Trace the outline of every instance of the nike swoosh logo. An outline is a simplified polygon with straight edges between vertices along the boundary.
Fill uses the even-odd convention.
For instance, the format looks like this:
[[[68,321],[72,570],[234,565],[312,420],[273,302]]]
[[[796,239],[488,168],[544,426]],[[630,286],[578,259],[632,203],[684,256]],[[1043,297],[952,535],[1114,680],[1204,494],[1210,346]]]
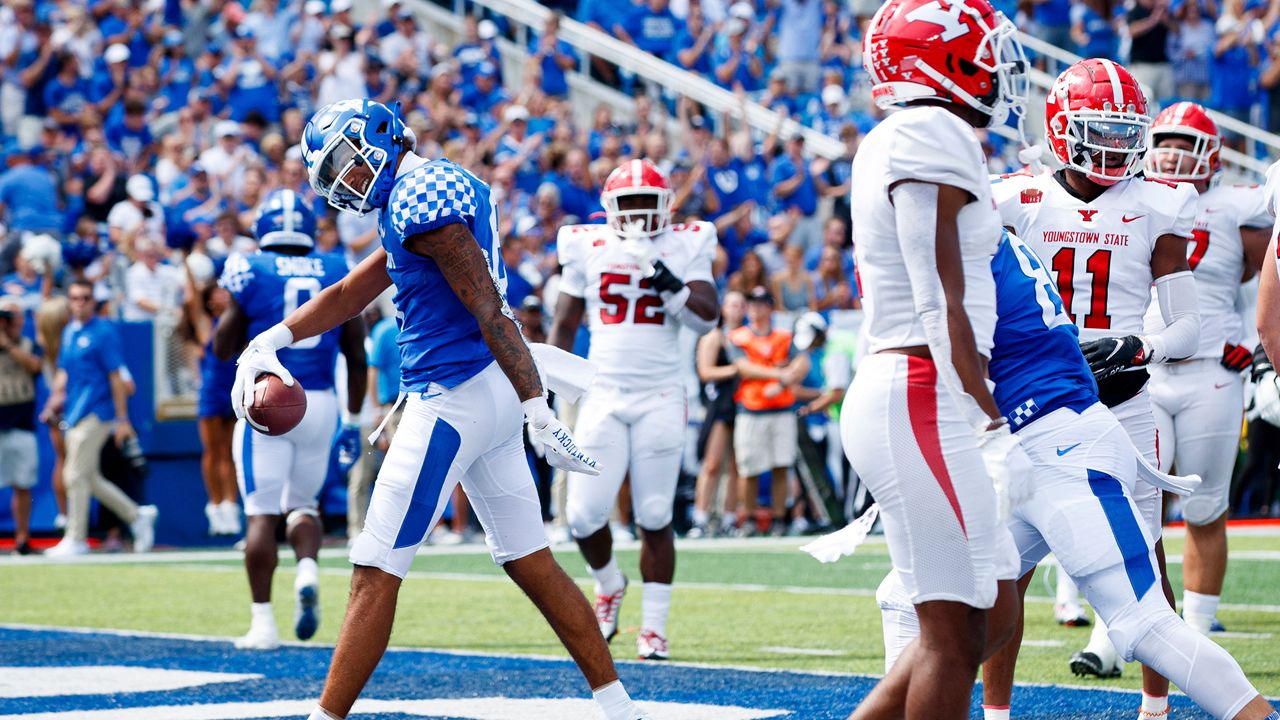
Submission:
[[[1060,457],[1064,456],[1069,453],[1082,443],[1077,443],[1072,445],[1065,448],[1059,447],[1056,451],[1058,456]]]
[[[443,393],[441,392],[435,392],[437,393],[427,394],[425,393],[420,396],[420,400],[429,400],[439,396]]]
[[[1216,383],[1214,385],[1215,389],[1221,389],[1233,384],[1234,383],[1227,382],[1229,383],[1224,383],[1220,384]]]
[[[1138,215],[1131,217],[1125,214],[1122,218],[1122,223],[1129,223],[1145,217],[1145,215]]]

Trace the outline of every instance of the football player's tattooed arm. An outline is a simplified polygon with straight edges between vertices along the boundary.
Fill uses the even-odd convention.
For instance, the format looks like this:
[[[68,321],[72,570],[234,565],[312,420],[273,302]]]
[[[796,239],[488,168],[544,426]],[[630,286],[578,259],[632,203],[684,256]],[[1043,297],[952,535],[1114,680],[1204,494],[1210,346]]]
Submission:
[[[357,316],[345,322],[341,327],[339,341],[341,351],[346,361],[348,390],[347,397],[348,412],[352,415],[357,415],[361,412],[368,387],[369,373],[364,345],[366,334],[365,322],[362,316]]]
[[[387,256],[384,248],[378,248],[354,268],[339,282],[327,288],[289,315],[283,323],[292,334],[292,339],[286,345],[326,332],[360,315],[369,304],[392,283],[386,269]]]
[[[1249,281],[1260,269],[1267,255],[1267,250],[1271,239],[1272,228],[1248,227],[1241,226],[1240,231],[1243,244],[1245,261],[1241,282]]]
[[[1259,283],[1256,321],[1261,343],[1268,357],[1273,359],[1280,358],[1280,277],[1277,273],[1277,248],[1273,242],[1266,254]]]
[[[229,298],[227,307],[223,312],[213,333],[213,352],[218,359],[225,361],[235,358],[245,347],[248,341],[247,333],[248,327],[248,319],[237,301],[233,298]]]
[[[921,259],[906,263],[916,310],[922,321],[931,354],[938,372],[954,398],[964,408],[967,421],[979,430],[1002,417],[986,383],[985,372],[970,322],[963,304],[965,287],[959,236],[958,214],[974,198],[966,191],[953,186],[911,181],[896,183],[890,190],[894,206],[899,237],[905,257]]]
[[[566,351],[572,351],[576,335],[585,313],[585,299],[561,291],[558,298],[547,343]]]
[[[1149,347],[1149,362],[1160,362],[1190,357],[1198,348],[1200,329],[1197,289],[1189,267],[1186,252],[1186,239],[1175,234],[1164,234],[1157,239],[1151,261],[1152,276],[1155,280],[1156,300],[1166,326],[1161,332],[1141,338]]]
[[[532,355],[515,320],[504,312],[504,302],[490,273],[488,264],[471,232],[464,224],[455,222],[406,239],[403,247],[411,252],[434,261],[460,301],[476,319],[487,346],[512,384],[522,402],[543,395],[543,387]]]

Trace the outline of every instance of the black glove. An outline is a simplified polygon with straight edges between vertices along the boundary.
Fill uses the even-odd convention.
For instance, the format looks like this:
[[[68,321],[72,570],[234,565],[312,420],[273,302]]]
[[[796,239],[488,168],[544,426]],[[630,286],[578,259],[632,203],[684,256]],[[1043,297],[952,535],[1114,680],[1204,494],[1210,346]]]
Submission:
[[[1234,345],[1227,342],[1224,346],[1223,356],[1221,362],[1222,366],[1230,371],[1239,373],[1249,369],[1254,361],[1254,356],[1247,348],[1241,345]]]
[[[674,293],[679,291],[686,285],[681,279],[675,276],[669,268],[660,260],[654,260],[652,264],[654,269],[653,274],[649,276],[650,284],[660,293]]]
[[[1254,350],[1252,361],[1252,379],[1256,384],[1263,375],[1270,372],[1274,372],[1274,368],[1273,364],[1268,357],[1263,346],[1260,343]]]
[[[1097,381],[1105,380],[1127,368],[1145,366],[1149,360],[1147,356],[1144,342],[1137,336],[1131,336],[1105,338],[1081,344],[1081,349]]]

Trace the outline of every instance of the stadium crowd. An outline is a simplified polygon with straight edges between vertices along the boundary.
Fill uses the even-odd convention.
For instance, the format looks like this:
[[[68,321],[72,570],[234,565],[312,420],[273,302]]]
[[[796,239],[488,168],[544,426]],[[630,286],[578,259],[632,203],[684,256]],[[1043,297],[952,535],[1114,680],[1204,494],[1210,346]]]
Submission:
[[[542,299],[557,275],[556,235],[562,225],[602,220],[599,191],[607,174],[627,158],[647,157],[668,174],[676,191],[677,218],[711,219],[720,234],[715,281],[739,305],[763,287],[787,324],[800,316],[814,353],[821,352],[833,311],[858,309],[847,219],[851,164],[861,136],[883,116],[867,101],[858,34],[876,8],[874,0],[677,0],[635,0],[626,13],[604,0],[559,3],[572,16],[778,111],[779,122],[772,134],[753,132],[738,116],[713,116],[689,101],[666,96],[603,61],[590,61],[592,76],[635,95],[635,113],[624,119],[602,104],[584,126],[573,120],[567,77],[580,58],[560,37],[558,13],[528,39],[529,62],[513,70],[498,57],[497,39],[517,36],[503,17],[466,16],[460,40],[451,47],[426,32],[412,7],[388,0],[359,13],[350,0],[90,0],[10,0],[0,11],[0,122],[5,170],[0,175],[0,286],[14,310],[42,351],[45,384],[54,384],[70,287],[90,288],[104,316],[128,321],[167,320],[197,358],[205,351],[220,267],[230,253],[253,251],[252,226],[258,201],[276,188],[292,189],[311,203],[319,219],[315,243],[356,263],[378,246],[377,218],[335,213],[308,186],[298,142],[314,109],[350,97],[398,103],[424,157],[450,157],[491,184],[498,208],[509,299],[535,337],[551,319]],[[1268,91],[1280,83],[1280,0],[1209,2],[1043,0],[1002,7],[1035,35],[1081,54],[1123,57],[1162,100],[1198,98],[1235,117],[1280,123]],[[797,404],[812,439],[837,397],[823,370],[847,383],[846,368],[814,361]],[[206,458],[212,522],[227,528],[236,497],[229,464]],[[783,130],[786,116],[844,141],[845,155],[835,161],[811,157],[800,134]],[[716,453],[700,477],[694,520],[705,530],[711,501],[705,489],[721,460]],[[713,387],[720,334],[698,350],[698,373]],[[703,441],[723,451],[727,436],[712,431],[717,396],[705,392],[709,410]],[[382,360],[395,335],[384,312],[370,357]],[[1269,510],[1277,490],[1273,471],[1246,510]],[[56,414],[44,413],[58,453],[88,461],[64,445]],[[394,400],[385,363],[375,405],[386,409]],[[1260,479],[1276,463],[1251,463]],[[108,431],[94,427],[95,446],[102,447]],[[135,524],[139,509],[120,503]],[[835,343],[848,356],[851,339]],[[997,160],[994,173],[1012,168]]]

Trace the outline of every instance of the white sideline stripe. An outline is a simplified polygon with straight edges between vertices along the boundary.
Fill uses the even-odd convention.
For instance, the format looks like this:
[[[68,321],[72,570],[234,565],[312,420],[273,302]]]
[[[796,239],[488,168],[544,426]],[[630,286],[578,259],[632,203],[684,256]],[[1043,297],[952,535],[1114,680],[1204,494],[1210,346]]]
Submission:
[[[1030,640],[1024,638],[1021,643],[1022,647],[1056,648],[1065,646],[1065,642],[1058,640],[1045,639],[1041,640]]]
[[[238,674],[130,666],[105,665],[101,666],[53,666],[49,667],[11,666],[0,666],[0,698],[50,697],[167,691],[221,683],[230,683],[263,678],[261,674]]]
[[[472,698],[409,700],[358,700],[349,718],[374,717],[382,713],[389,713],[435,717],[445,716],[475,720],[561,720],[598,717],[597,704],[591,699],[522,699],[491,697]],[[265,717],[273,718],[298,717],[308,714],[315,706],[315,700],[277,700],[264,702],[245,702],[174,706],[143,707],[32,713],[0,716],[0,720],[230,720]],[[790,715],[790,711],[666,702],[640,702],[646,711],[670,720],[755,720]]]
[[[62,632],[87,635],[108,635],[131,638],[173,639],[199,642],[232,643],[235,638],[231,637],[109,629],[102,629],[11,623],[0,623],[0,629]],[[741,672],[765,674],[878,679],[884,676],[876,674],[813,670],[807,671],[734,665],[675,661],[663,661],[663,667],[681,667],[712,670],[731,670]],[[388,647],[387,652],[427,652],[452,656],[541,660],[548,660],[566,663],[573,662],[569,657],[532,654],[498,653],[424,647],[401,647]],[[1019,682],[1019,686],[1058,688],[1108,694],[1138,695],[1141,691],[1119,688],[1108,688],[1089,685],[1028,682]],[[334,649],[333,644],[281,640],[281,646]],[[615,663],[653,668],[653,661],[631,660],[615,660]],[[82,714],[64,720],[80,720]],[[20,720],[33,720],[25,716],[15,716]],[[1173,694],[1183,694],[1171,687]],[[133,715],[120,720],[134,720]],[[0,720],[11,720],[1,716]],[[1277,698],[1268,698],[1274,702]],[[312,706],[308,705],[307,713]]]
[[[1264,640],[1273,638],[1273,633],[1255,633],[1227,631],[1220,632],[1214,632],[1209,635],[1210,639],[1220,638],[1235,639],[1257,639]]]
[[[851,653],[847,651],[833,649],[813,648],[804,648],[781,646],[762,646],[760,651],[772,654],[785,655],[792,655],[822,657],[842,657],[847,656]]]

